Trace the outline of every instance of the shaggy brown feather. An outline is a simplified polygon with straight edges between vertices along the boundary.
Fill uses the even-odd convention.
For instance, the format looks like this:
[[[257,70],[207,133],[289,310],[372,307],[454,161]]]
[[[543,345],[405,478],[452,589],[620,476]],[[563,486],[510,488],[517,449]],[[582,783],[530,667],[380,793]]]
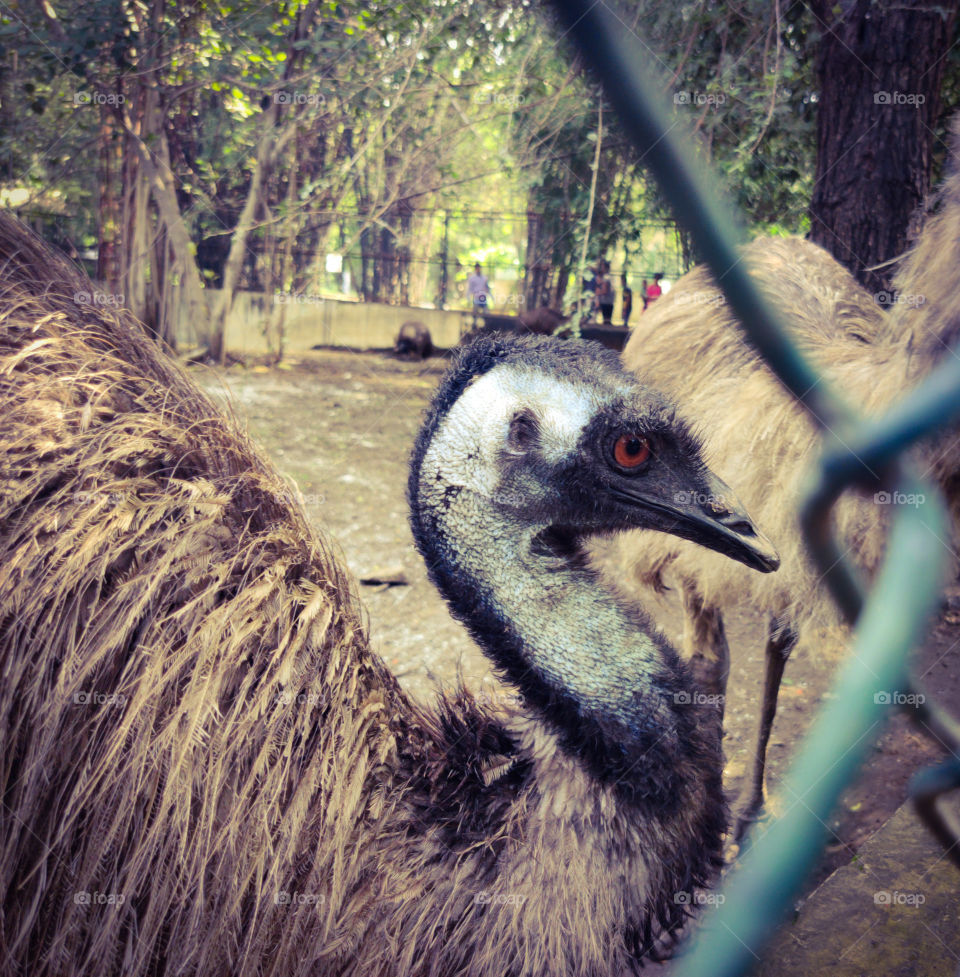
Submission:
[[[838,625],[838,614],[809,559],[799,531],[797,512],[819,456],[819,435],[811,419],[740,337],[736,321],[705,269],[696,269],[680,280],[669,293],[642,315],[625,351],[625,362],[641,377],[655,377],[661,389],[677,402],[703,439],[705,460],[734,490],[780,550],[783,565],[777,574],[759,575],[677,539],[640,531],[626,534],[601,554],[606,567],[619,579],[662,588],[662,579],[686,582],[712,606],[748,605],[807,630]],[[955,292],[918,307],[898,307],[890,320],[837,262],[821,248],[799,238],[760,239],[742,249],[745,262],[760,284],[785,309],[787,326],[827,380],[858,408],[875,416],[893,404],[932,369],[946,351],[957,310]],[[891,507],[848,492],[835,509],[835,525],[845,549],[869,576],[882,560]],[[960,454],[953,434],[938,439],[918,452],[922,470],[938,478],[955,508],[960,496],[951,489],[960,467]],[[960,183],[957,179],[955,208],[939,220],[960,223]],[[909,266],[900,277],[901,293],[912,288]],[[946,318],[933,309],[947,309]]]
[[[675,824],[636,824],[609,789],[597,788],[524,711],[483,712],[464,691],[432,712],[414,706],[370,647],[355,588],[328,541],[309,525],[290,488],[233,423],[128,319],[70,300],[90,284],[8,216],[0,214],[0,397],[6,425],[0,444],[0,895],[0,974],[285,975],[595,975],[619,972],[682,919],[692,888],[702,883],[724,820],[713,787],[699,786]],[[699,863],[688,864],[683,854],[706,837]]]
[[[819,452],[819,434],[807,415],[742,338],[736,320],[705,268],[688,273],[641,316],[624,353],[625,364],[642,378],[654,378],[662,390],[678,404],[703,439],[705,463],[731,486],[781,552],[781,571],[763,576],[671,537],[639,531],[622,536],[606,559],[619,579],[653,585],[652,575],[688,583],[708,605],[727,607],[743,602],[784,620],[820,626],[837,624],[837,615],[808,558],[796,523],[797,511]],[[784,311],[790,332],[827,378],[865,410],[876,413],[903,392],[909,358],[904,343],[885,338],[883,316],[875,302],[826,251],[797,237],[756,240],[742,250],[746,265],[762,289],[772,295]],[[842,500],[836,511],[838,530],[869,572],[882,559],[886,509],[850,495]]]
[[[0,396],[6,420],[0,465],[0,591],[2,598],[0,721],[4,730],[2,832],[3,972],[154,973],[311,972],[302,937],[344,939],[334,924],[345,902],[367,900],[390,881],[356,876],[352,854],[366,822],[377,819],[400,798],[392,788],[400,734],[408,754],[421,748],[427,734],[409,722],[409,705],[390,673],[369,653],[359,604],[329,545],[310,529],[285,484],[239,431],[124,317],[105,316],[66,297],[87,287],[71,268],[3,218]],[[296,922],[279,892],[325,893],[326,903]]]

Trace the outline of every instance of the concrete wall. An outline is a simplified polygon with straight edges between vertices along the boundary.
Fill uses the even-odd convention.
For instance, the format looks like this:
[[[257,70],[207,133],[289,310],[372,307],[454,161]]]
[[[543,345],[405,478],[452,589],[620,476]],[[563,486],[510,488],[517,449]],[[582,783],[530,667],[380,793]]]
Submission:
[[[275,304],[282,304],[285,315],[284,350],[288,353],[301,352],[317,345],[341,346],[362,349],[392,347],[402,322],[419,320],[429,329],[435,347],[453,347],[470,327],[470,313],[335,300],[306,295],[267,295],[262,293],[240,292],[236,296],[226,330],[226,349],[234,353],[262,354],[276,351],[276,336],[267,336],[267,330],[276,310]],[[213,309],[220,291],[208,289],[204,293],[209,309]],[[187,344],[194,340],[184,333],[177,337]]]

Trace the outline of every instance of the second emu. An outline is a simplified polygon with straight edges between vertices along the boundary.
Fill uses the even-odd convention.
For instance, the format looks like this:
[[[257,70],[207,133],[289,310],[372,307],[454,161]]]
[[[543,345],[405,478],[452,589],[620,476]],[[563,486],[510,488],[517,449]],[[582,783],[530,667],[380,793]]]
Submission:
[[[738,323],[708,272],[700,267],[682,278],[671,291],[641,316],[624,353],[624,363],[640,377],[652,377],[680,405],[703,438],[705,460],[729,481],[783,554],[782,571],[761,579],[676,540],[644,532],[631,533],[599,554],[600,563],[641,598],[670,584],[679,588],[685,606],[685,653],[717,695],[725,691],[729,659],[722,614],[740,604],[761,612],[769,622],[763,699],[750,793],[736,831],[740,838],[762,809],[765,756],[785,664],[800,634],[834,629],[838,638],[846,634],[831,598],[807,556],[797,515],[809,474],[818,462],[820,437],[808,415],[740,335]],[[879,415],[924,378],[960,339],[960,120],[954,123],[951,171],[941,191],[941,210],[931,218],[896,277],[897,302],[886,312],[826,250],[799,238],[759,239],[741,250],[748,269],[783,314],[788,331],[836,390],[865,415]],[[894,498],[882,492],[868,498],[847,492],[834,509],[834,526],[844,549],[869,577],[880,567]],[[913,451],[922,473],[940,483],[957,526],[960,513],[960,443],[952,430]]]

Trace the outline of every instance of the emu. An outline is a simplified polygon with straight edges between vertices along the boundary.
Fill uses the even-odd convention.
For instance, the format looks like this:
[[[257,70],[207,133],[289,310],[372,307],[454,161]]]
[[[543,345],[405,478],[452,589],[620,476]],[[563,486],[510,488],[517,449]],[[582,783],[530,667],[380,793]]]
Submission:
[[[615,355],[586,345],[492,337],[463,350],[432,403],[413,454],[409,487],[413,533],[435,583],[523,700],[485,709],[463,688],[427,707],[410,700],[369,645],[363,609],[330,541],[310,526],[284,481],[238,428],[126,316],[70,300],[91,285],[10,217],[0,214],[0,399],[6,426],[0,444],[0,866],[2,971],[9,974],[384,975],[599,975],[619,972],[661,946],[682,923],[694,892],[718,869],[726,821],[715,712],[700,706],[687,670],[642,613],[618,604],[584,563],[586,537],[637,525],[675,533],[764,572],[776,568],[776,554],[742,511],[682,500],[730,493],[703,465],[697,443],[666,401],[623,371]]]
[[[402,324],[397,337],[394,350],[397,355],[423,360],[432,356],[434,348],[431,335],[428,328],[422,323],[415,320],[411,320]]]
[[[739,841],[763,809],[765,757],[785,664],[800,635],[826,629],[841,637],[847,633],[805,550],[796,516],[808,475],[818,462],[819,436],[807,414],[782,387],[756,353],[739,337],[738,324],[709,273],[701,267],[684,276],[671,291],[642,315],[624,352],[624,364],[640,377],[655,376],[661,389],[678,404],[703,438],[705,462],[736,487],[748,509],[764,527],[782,554],[783,570],[774,576],[753,580],[728,561],[719,561],[672,538],[632,531],[610,547],[596,547],[597,562],[638,597],[675,585],[682,595],[684,610],[684,653],[711,692],[723,696],[730,662],[722,614],[738,605],[760,610],[770,622],[765,652],[766,671],[751,785],[734,834]],[[887,313],[830,254],[799,237],[758,239],[741,250],[749,271],[782,311],[790,332],[836,390],[867,415],[884,411],[928,374],[960,336],[960,253],[959,121],[954,123],[953,168],[941,191],[942,210],[930,220],[896,276],[897,300]],[[876,499],[846,493],[835,510],[834,526],[849,554],[869,577],[881,562],[892,506],[879,494]],[[941,484],[958,526],[960,451],[954,432],[946,433],[915,452],[922,470]]]
[[[570,316],[547,306],[542,306],[534,309],[521,312],[518,316],[519,323],[521,330],[536,335],[553,335],[558,327],[569,320]]]

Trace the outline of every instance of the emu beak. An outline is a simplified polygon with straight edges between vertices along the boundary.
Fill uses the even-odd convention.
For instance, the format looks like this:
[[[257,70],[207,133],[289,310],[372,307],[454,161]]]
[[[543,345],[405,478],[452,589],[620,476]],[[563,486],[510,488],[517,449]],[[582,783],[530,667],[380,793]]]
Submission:
[[[622,499],[645,510],[644,527],[662,531],[694,542],[725,555],[761,572],[773,572],[780,566],[779,554],[770,540],[758,530],[729,486],[711,472],[707,472],[696,491],[676,491],[666,497],[647,492],[616,493]]]

